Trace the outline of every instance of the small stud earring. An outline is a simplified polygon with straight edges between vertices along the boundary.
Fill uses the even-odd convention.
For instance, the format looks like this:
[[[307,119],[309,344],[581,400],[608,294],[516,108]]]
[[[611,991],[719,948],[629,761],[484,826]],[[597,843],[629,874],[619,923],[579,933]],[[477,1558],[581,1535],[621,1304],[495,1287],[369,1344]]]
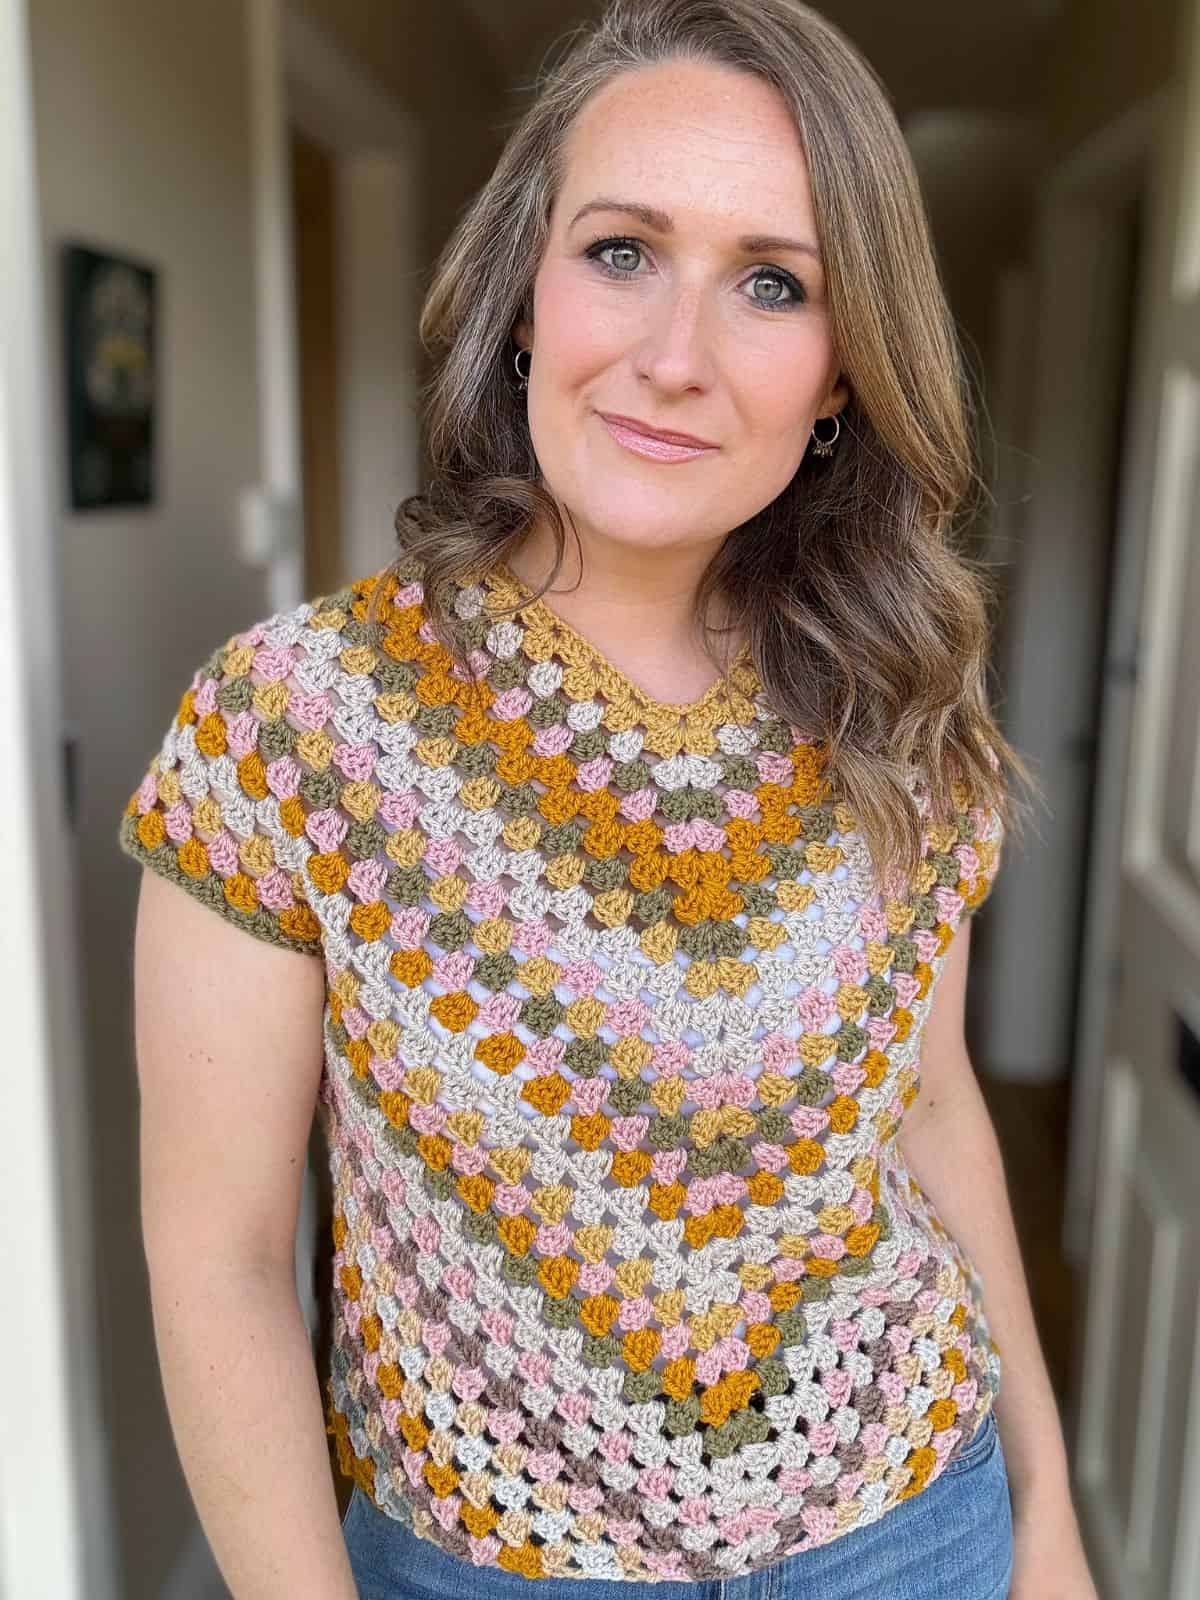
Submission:
[[[527,391],[532,362],[532,352],[528,349],[522,348],[517,351],[514,360],[514,367],[516,371],[518,380],[517,387],[518,391],[523,393]],[[528,358],[527,364],[522,371],[521,360],[523,356]]]
[[[815,425],[812,431],[812,450],[813,454],[823,458],[827,458],[832,455],[834,446],[840,433],[840,422],[837,416],[825,419],[817,419],[821,421],[832,421],[834,428],[833,434],[827,438],[823,438],[818,435]]]

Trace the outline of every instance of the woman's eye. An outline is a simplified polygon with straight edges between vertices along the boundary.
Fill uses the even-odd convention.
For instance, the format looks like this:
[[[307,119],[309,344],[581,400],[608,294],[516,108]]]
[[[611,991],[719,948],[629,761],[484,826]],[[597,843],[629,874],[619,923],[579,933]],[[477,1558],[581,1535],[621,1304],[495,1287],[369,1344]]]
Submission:
[[[756,306],[769,310],[786,310],[803,302],[806,297],[803,287],[793,275],[780,268],[760,267],[753,273],[751,300]],[[643,259],[643,247],[636,241],[626,238],[596,240],[586,251],[587,257],[596,262],[605,275],[615,278],[636,276]]]
[[[641,257],[641,248],[636,243],[626,240],[597,241],[587,252],[590,258],[596,260],[614,276],[630,275],[635,272]]]
[[[756,304],[771,310],[797,303],[804,299],[804,292],[801,285],[793,276],[778,269],[759,269],[752,281],[754,292],[752,296]],[[759,293],[759,289],[765,289],[765,293]]]

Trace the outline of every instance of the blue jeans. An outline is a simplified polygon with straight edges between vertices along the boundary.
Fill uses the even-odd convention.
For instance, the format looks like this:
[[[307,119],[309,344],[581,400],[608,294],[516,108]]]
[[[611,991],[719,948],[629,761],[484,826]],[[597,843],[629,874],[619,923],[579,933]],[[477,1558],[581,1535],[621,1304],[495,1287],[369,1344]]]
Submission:
[[[812,1550],[799,1552],[749,1575],[715,1581],[646,1583],[590,1579],[530,1579],[492,1567],[478,1567],[452,1556],[381,1511],[356,1486],[342,1526],[361,1600],[1007,1600],[1013,1557],[1011,1508],[1005,1461],[994,1414],[990,1411],[966,1450],[920,1493],[896,1505],[879,1519]]]

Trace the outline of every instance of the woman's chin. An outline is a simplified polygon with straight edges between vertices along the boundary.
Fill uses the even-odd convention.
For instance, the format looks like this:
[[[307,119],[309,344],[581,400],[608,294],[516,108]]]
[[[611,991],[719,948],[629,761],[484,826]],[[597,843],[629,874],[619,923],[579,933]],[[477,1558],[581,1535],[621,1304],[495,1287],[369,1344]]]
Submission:
[[[602,505],[576,503],[568,507],[582,538],[590,530],[593,535],[613,544],[626,544],[640,548],[667,548],[693,544],[705,538],[704,526],[712,514],[712,506],[699,504],[690,507],[683,497],[677,494],[664,501],[662,497],[624,496],[617,502],[608,501]],[[718,539],[729,529],[713,527],[712,537]]]

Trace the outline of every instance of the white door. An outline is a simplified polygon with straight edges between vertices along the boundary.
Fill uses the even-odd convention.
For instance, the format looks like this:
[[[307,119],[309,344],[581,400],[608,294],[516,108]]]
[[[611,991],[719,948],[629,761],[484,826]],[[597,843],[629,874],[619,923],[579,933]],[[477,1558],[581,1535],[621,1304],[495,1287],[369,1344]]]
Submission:
[[[1166,120],[1152,239],[1157,301],[1147,344],[1154,370],[1146,392],[1153,410],[1154,466],[1146,501],[1147,561],[1121,883],[1118,990],[1107,1040],[1081,1363],[1076,1379],[1075,1469],[1080,1508],[1103,1600],[1194,1600],[1200,1593],[1200,0],[1183,0],[1178,75]]]

